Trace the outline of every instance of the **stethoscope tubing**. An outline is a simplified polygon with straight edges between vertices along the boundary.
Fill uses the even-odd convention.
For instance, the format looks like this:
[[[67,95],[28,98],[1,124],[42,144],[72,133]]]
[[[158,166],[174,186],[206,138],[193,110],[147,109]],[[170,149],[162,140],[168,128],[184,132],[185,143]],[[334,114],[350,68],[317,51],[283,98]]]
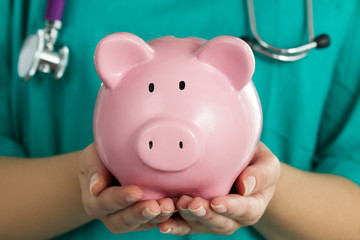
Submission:
[[[276,60],[288,62],[296,61],[301,59],[308,55],[310,50],[316,48],[322,48],[327,47],[330,43],[330,38],[325,34],[320,35],[314,39],[314,30],[313,13],[312,0],[306,0],[306,6],[307,8],[306,13],[307,17],[308,39],[308,43],[296,47],[290,48],[279,48],[271,45],[263,40],[260,36],[257,30],[255,15],[254,5],[253,0],[247,0],[248,14],[249,16],[250,28],[255,41],[247,37],[242,37],[242,39],[246,41],[254,51]]]
[[[65,4],[65,0],[48,0],[45,15],[45,20],[50,21],[62,21],[64,8]]]

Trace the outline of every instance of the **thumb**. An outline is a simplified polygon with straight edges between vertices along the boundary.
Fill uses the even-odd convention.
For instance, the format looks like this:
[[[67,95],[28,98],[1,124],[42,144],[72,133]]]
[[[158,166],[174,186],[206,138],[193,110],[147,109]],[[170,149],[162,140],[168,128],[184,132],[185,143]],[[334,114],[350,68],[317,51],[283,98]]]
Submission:
[[[79,181],[83,192],[84,191],[90,191],[91,195],[97,196],[107,187],[113,182],[113,177],[102,162],[96,150],[94,142],[86,148],[83,151],[80,155],[79,164],[79,168],[80,172],[79,177]]]
[[[255,152],[252,160],[247,168],[241,173],[236,182],[236,188],[239,193],[244,196],[248,196],[248,195],[263,191],[271,186],[276,184],[279,178],[280,174],[280,165],[279,161],[275,155],[261,142],[260,142]]]

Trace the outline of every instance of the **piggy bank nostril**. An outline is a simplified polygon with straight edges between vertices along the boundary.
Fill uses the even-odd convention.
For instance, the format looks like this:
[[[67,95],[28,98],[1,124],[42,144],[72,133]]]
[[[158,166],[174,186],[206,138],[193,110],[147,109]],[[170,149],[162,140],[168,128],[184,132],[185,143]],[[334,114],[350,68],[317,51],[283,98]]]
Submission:
[[[148,87],[149,92],[153,92],[154,90],[154,84],[152,83],[150,83]]]
[[[183,142],[181,140],[179,143],[179,148],[182,149],[183,147]]]
[[[184,81],[180,81],[179,84],[179,88],[180,90],[184,90],[185,88],[185,82]]]
[[[149,141],[149,149],[152,149],[153,147],[153,142],[151,141]]]

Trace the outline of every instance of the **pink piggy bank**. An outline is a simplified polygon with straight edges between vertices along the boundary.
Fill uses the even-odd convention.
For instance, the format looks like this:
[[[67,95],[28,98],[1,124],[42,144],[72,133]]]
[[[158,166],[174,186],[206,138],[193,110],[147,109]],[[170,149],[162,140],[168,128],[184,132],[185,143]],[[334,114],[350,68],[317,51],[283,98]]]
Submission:
[[[229,36],[220,36],[208,41],[197,38],[176,38],[171,36],[159,38],[146,42],[133,34],[125,33],[117,33],[104,37],[97,46],[94,59],[97,72],[103,83],[98,94],[95,107],[93,124],[95,144],[99,155],[105,165],[122,185],[136,184],[144,191],[143,199],[159,199],[165,197],[178,197],[185,194],[210,199],[219,195],[226,195],[241,172],[249,163],[258,144],[262,126],[262,114],[260,102],[251,78],[254,71],[254,58],[251,50],[246,43],[237,38]]]

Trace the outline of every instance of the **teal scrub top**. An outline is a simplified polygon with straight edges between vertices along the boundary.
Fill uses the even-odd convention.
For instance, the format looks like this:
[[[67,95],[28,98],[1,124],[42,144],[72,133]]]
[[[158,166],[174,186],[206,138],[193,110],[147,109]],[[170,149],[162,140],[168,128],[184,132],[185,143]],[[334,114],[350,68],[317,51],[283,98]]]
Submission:
[[[101,84],[94,67],[93,56],[96,45],[104,36],[116,32],[130,32],[146,40],[166,35],[181,37],[193,36],[208,39],[221,35],[241,36],[250,34],[246,2],[239,0],[159,0],[67,1],[64,12],[63,25],[57,41],[58,46],[67,45],[70,50],[69,65],[62,80],[54,81],[52,75],[38,74],[25,83],[17,74],[17,63],[20,50],[25,37],[44,27],[45,0],[26,1],[14,0],[0,2],[0,155],[8,156],[35,157],[51,156],[83,149],[93,141],[92,128],[92,115],[97,92]],[[359,133],[360,113],[360,3],[355,0],[317,0],[313,2],[315,35],[326,33],[331,37],[331,46],[322,50],[312,50],[305,59],[291,63],[282,63],[256,55],[256,67],[253,79],[261,100],[264,121],[261,139],[282,161],[302,170],[342,175],[360,185],[360,137]],[[307,42],[305,3],[301,0],[255,0],[255,12],[258,31],[264,40],[278,47],[288,48]],[[100,221],[95,221],[57,238],[62,239],[205,239],[263,239],[252,227],[241,228],[231,236],[197,235],[178,237],[161,234],[157,229],[120,235],[112,235]]]

